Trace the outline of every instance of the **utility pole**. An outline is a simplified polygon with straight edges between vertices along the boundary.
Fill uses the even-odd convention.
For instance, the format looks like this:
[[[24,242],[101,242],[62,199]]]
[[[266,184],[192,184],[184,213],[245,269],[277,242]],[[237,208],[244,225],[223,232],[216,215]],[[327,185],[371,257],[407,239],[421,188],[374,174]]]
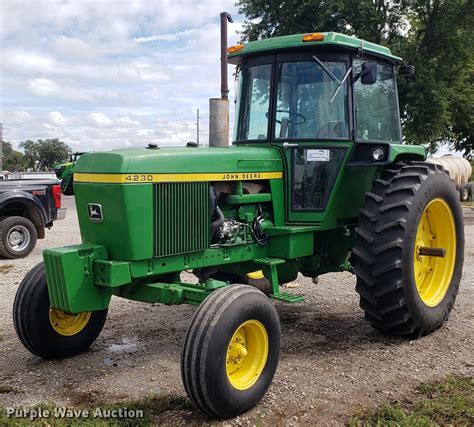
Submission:
[[[3,123],[0,123],[0,173],[2,172],[3,168]]]
[[[200,130],[200,122],[199,109],[197,109],[197,123],[196,121],[197,129],[197,133],[196,140],[198,147],[200,142],[199,136]]]

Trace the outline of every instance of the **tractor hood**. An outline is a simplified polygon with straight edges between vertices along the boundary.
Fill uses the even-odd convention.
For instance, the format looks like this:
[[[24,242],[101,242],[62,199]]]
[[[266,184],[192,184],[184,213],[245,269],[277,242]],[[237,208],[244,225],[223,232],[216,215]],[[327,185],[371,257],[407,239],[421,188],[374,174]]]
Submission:
[[[75,166],[75,182],[125,183],[129,180],[136,180],[136,175],[140,175],[137,179],[142,182],[153,181],[167,181],[165,174],[176,175],[172,181],[192,181],[196,180],[188,174],[233,174],[271,172],[282,172],[283,168],[282,159],[278,148],[268,147],[175,147],[140,149],[124,149],[92,153],[82,156]],[[216,176],[210,176],[206,181],[221,180]],[[189,175],[183,178],[179,180],[179,175]],[[159,179],[156,175],[163,175],[163,179]]]
[[[135,149],[125,149],[86,154],[79,159],[74,168],[74,187],[76,204],[83,243],[105,245],[110,259],[122,261],[142,260],[167,255],[207,249],[210,245],[211,203],[209,183],[220,181],[282,180],[283,174],[283,164],[279,149],[270,146],[262,147],[219,147],[202,148],[190,147]],[[172,230],[181,230],[178,239]],[[168,242],[168,236],[172,236],[172,241]]]

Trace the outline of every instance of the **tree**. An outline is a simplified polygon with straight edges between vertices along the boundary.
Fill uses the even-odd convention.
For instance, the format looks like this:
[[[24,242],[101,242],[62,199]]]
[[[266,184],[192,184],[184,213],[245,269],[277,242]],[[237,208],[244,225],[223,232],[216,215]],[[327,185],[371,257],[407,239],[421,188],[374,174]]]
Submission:
[[[242,33],[243,40],[250,41],[262,38],[307,32],[324,31],[334,31],[355,35],[372,42],[379,43],[384,39],[390,38],[394,34],[399,34],[404,28],[404,12],[406,8],[406,1],[362,0],[278,0],[270,2],[266,0],[238,0],[239,12],[245,14],[247,19]]]
[[[430,151],[435,151],[439,143],[449,142],[452,148],[463,151],[468,158],[474,154],[474,86],[474,2],[467,0],[417,0],[411,2],[410,29],[405,39],[396,43],[394,47],[409,62],[416,66],[417,70],[414,79],[400,79],[399,86],[401,108],[404,124],[404,131],[407,141],[418,144],[429,144]]]
[[[448,142],[455,149],[462,150],[467,157],[474,156],[474,85],[474,2],[470,0],[400,0],[396,1],[374,0],[307,0],[303,1],[291,0],[239,0],[240,12],[247,16],[242,35],[244,41],[289,34],[319,31],[337,31],[356,36],[365,40],[386,45],[408,62],[416,66],[416,76],[412,79],[398,78],[403,130],[407,142],[426,145],[433,153],[439,144]]]
[[[2,140],[3,162],[3,169],[12,172],[21,171],[24,169],[23,154],[13,149],[11,143]]]
[[[24,141],[20,143],[20,148],[24,149],[24,163],[27,168],[36,171],[51,170],[54,164],[67,161],[68,155],[72,150],[63,142],[56,138],[54,139],[39,140],[36,142],[29,140]]]

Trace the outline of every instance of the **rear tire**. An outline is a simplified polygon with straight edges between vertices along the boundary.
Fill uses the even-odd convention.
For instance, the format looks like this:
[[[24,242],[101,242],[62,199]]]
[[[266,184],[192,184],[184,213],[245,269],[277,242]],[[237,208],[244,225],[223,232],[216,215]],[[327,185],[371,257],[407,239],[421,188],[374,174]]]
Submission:
[[[196,312],[188,331],[182,355],[182,380],[188,396],[199,408],[213,417],[228,418],[236,416],[253,408],[265,394],[272,381],[278,363],[280,347],[280,325],[276,309],[270,300],[260,291],[245,285],[234,285],[216,290],[206,298]]]
[[[40,263],[33,268],[25,277],[18,288],[13,305],[13,317],[15,330],[21,342],[30,352],[45,359],[56,359],[70,357],[86,351],[99,335],[104,325],[107,314],[107,310],[89,312],[76,315],[69,315],[59,310],[50,309],[50,304],[44,264]]]
[[[19,216],[13,216],[6,218],[0,222],[0,256],[9,259],[14,259],[23,258],[29,255],[35,247],[37,240],[37,231],[35,226],[29,219]]]
[[[440,327],[448,318],[458,292],[464,257],[464,231],[462,210],[455,186],[441,166],[422,162],[414,162],[400,167],[395,171],[392,165],[389,173],[382,172],[381,179],[375,180],[371,191],[366,193],[365,204],[360,214],[359,225],[356,229],[356,244],[353,250],[353,264],[357,279],[356,291],[360,294],[360,306],[365,312],[365,316],[375,328],[392,334],[418,337],[427,334]],[[419,256],[419,247],[447,246],[446,258],[424,257]]]

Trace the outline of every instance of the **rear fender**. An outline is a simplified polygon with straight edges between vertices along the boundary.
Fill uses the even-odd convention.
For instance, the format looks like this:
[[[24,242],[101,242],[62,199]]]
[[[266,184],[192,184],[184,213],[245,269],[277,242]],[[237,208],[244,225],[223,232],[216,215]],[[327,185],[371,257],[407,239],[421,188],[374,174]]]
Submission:
[[[425,161],[427,157],[425,147],[417,145],[394,144],[390,144],[390,148],[388,162],[389,164],[402,161]]]
[[[9,192],[0,194],[0,216],[4,216],[5,213],[12,209],[15,210],[21,207],[21,212],[20,216],[24,216],[32,221],[36,228],[38,233],[38,238],[44,238],[45,234],[44,227],[49,222],[47,213],[42,204],[32,195],[26,192],[16,192],[12,193]]]

